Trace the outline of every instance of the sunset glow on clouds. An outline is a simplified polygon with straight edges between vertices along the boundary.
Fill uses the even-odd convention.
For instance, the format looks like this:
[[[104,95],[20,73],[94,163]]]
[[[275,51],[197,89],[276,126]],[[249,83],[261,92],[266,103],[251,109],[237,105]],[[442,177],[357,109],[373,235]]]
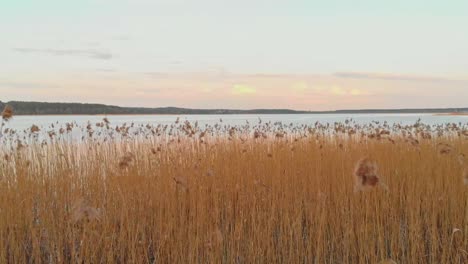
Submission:
[[[241,84],[236,84],[233,86],[232,93],[232,94],[237,95],[252,95],[256,93],[256,89],[250,86]]]
[[[286,108],[312,110],[322,110],[352,108],[396,108],[407,107],[409,99],[413,107],[425,107],[429,104],[438,107],[451,106],[445,102],[449,100],[453,104],[463,105],[468,97],[467,82],[438,82],[371,79],[367,80],[342,78],[334,75],[279,75],[225,74],[221,77],[215,74],[203,73],[183,73],[148,76],[144,74],[105,73],[105,74],[80,74],[56,76],[40,75],[30,79],[22,79],[22,82],[14,82],[16,78],[1,83],[0,92],[7,95],[3,100],[16,99],[29,100],[97,102],[129,106],[180,106],[198,108]]]
[[[465,26],[468,22],[468,4],[464,1],[448,3],[437,1],[405,1],[403,5],[391,3],[376,5],[374,1],[362,1],[360,7],[336,1],[278,1],[273,4],[261,0],[223,2],[211,0],[189,1],[169,0],[109,0],[72,2],[52,0],[39,1],[5,1],[0,4],[0,31],[5,36],[0,43],[0,100],[88,102],[147,107],[172,106],[199,108],[285,108],[311,110],[358,108],[465,107],[468,96],[468,34]]]

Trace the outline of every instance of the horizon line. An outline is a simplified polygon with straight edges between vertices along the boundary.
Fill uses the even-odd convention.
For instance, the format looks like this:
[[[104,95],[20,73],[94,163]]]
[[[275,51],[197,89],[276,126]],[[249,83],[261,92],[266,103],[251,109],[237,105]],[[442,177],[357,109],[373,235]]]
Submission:
[[[456,107],[423,107],[413,108],[409,107],[401,108],[369,108],[343,109],[321,110],[299,110],[287,108],[250,108],[246,109],[236,108],[195,108],[175,106],[143,107],[145,106],[124,106],[102,103],[78,102],[61,102],[35,101],[31,101],[9,100],[8,102],[4,102],[0,99],[0,103],[5,105],[13,103],[33,103],[56,104],[70,104],[93,105],[100,105],[110,107],[126,108],[153,109],[157,109],[172,108],[188,110],[208,110],[214,111],[218,110],[229,111],[256,111],[267,110],[290,111],[306,113],[328,113],[335,112],[368,111],[401,111],[430,110],[453,110],[468,109],[468,106]]]

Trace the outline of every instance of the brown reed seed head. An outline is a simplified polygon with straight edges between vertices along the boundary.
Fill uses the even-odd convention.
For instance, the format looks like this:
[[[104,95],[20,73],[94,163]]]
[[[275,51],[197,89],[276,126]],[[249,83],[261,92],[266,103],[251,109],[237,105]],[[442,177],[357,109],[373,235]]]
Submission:
[[[378,167],[375,161],[373,161],[368,158],[364,158],[359,161],[358,162],[355,169],[354,174],[356,178],[356,187],[360,188],[365,187],[374,187],[378,185],[379,184]]]
[[[440,143],[437,145],[439,152],[439,154],[443,155],[450,154],[452,152],[453,148],[451,145],[444,143]]]
[[[10,105],[6,105],[2,113],[2,119],[5,121],[9,121],[13,116],[13,109]]]
[[[30,129],[31,133],[36,133],[40,131],[40,128],[38,126],[34,125],[32,125]]]
[[[464,154],[462,153],[458,155],[458,163],[463,166],[465,164],[466,160],[466,158]]]
[[[100,209],[95,208],[88,205],[86,201],[84,199],[80,198],[75,201],[72,206],[71,219],[72,222],[76,224],[77,223],[84,221],[99,221],[101,218],[101,213]]]
[[[129,166],[132,161],[133,163],[134,158],[135,158],[133,154],[131,153],[127,153],[120,159],[119,163],[119,167],[122,169],[123,169]]]
[[[173,179],[176,184],[185,186],[186,184],[186,179],[180,176],[176,177],[173,177]]]

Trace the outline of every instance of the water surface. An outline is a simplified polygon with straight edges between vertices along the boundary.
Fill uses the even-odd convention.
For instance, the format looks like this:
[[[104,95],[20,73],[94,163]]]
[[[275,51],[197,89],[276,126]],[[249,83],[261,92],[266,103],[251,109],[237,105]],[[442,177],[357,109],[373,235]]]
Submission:
[[[313,124],[317,122],[324,124],[338,122],[343,122],[347,119],[352,119],[359,124],[365,124],[373,121],[386,122],[390,124],[398,123],[403,125],[416,123],[419,119],[424,123],[430,125],[434,125],[450,123],[457,123],[468,124],[468,116],[454,116],[427,114],[278,114],[264,115],[251,114],[247,115],[115,115],[107,116],[112,125],[121,125],[126,123],[159,125],[157,124],[170,124],[175,122],[178,117],[182,121],[187,120],[191,122],[198,121],[199,125],[213,125],[221,122],[226,125],[241,125],[247,122],[253,124],[258,123],[260,118],[264,122],[281,122],[287,124]],[[85,125],[88,121],[92,124],[102,121],[105,116],[101,115],[49,115],[47,116],[16,116],[4,127],[9,127],[17,130],[21,130],[29,128],[34,124],[42,128],[46,128],[53,124],[60,127],[68,123],[75,122],[80,125]]]

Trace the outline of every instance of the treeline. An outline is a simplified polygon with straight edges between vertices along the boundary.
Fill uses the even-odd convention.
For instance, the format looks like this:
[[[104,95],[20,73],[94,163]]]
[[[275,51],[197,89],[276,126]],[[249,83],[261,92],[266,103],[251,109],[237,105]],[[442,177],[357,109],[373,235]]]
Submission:
[[[280,114],[309,113],[306,111],[297,111],[285,109],[265,109],[243,110],[217,109],[194,109],[171,107],[152,108],[132,107],[123,107],[100,104],[67,103],[26,102],[20,101],[13,101],[5,103],[0,101],[0,108],[2,109],[7,104],[12,106],[16,115],[90,115],[107,114],[111,115],[118,114],[173,114],[177,115],[188,114]]]
[[[373,109],[351,110],[321,111],[298,111],[287,109],[258,109],[246,110],[224,109],[195,109],[171,107],[150,108],[134,107],[123,107],[100,104],[70,103],[27,102],[19,101],[4,102],[0,101],[0,108],[3,109],[6,104],[12,106],[16,115],[95,115],[106,114],[110,115],[153,114],[171,114],[175,115],[192,114],[303,114],[307,113],[314,114],[348,114],[371,113],[458,113],[463,112],[468,113],[468,108],[444,108],[422,109]]]

